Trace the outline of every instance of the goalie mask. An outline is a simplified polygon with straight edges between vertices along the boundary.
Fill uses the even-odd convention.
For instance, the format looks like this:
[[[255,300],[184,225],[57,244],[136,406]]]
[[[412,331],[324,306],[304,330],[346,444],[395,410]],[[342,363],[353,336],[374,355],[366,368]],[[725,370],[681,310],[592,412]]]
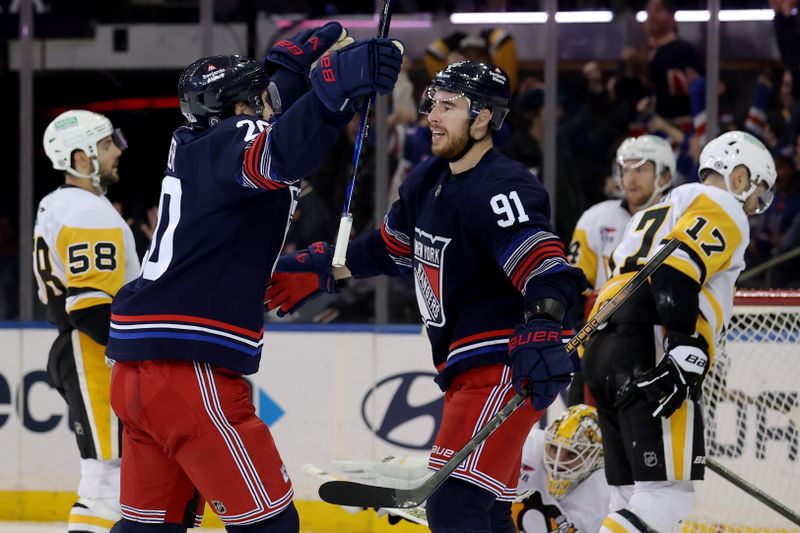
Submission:
[[[773,158],[769,151],[759,140],[749,133],[738,131],[731,131],[723,134],[709,142],[702,150],[699,161],[699,175],[702,182],[711,170],[723,176],[726,189],[739,201],[743,203],[754,193],[758,192],[758,205],[753,212],[747,214],[759,214],[765,212],[773,200],[777,175]],[[749,172],[750,182],[749,188],[738,194],[733,192],[731,181],[731,175],[735,168],[740,165],[746,167]]]
[[[483,109],[488,108],[493,112],[489,125],[490,130],[499,130],[509,110],[510,90],[510,84],[508,76],[501,68],[491,65],[469,61],[461,61],[450,65],[438,72],[423,93],[419,108],[419,112],[426,115],[432,111],[436,104],[443,101],[436,96],[437,91],[442,90],[454,94],[446,100],[453,100],[464,97],[469,104],[469,119],[474,120]]]
[[[103,115],[85,110],[70,110],[59,115],[47,126],[43,138],[43,144],[45,152],[51,162],[54,169],[64,171],[75,177],[92,180],[93,187],[100,189],[100,170],[97,144],[103,139],[110,136],[121,152],[127,148],[127,142],[121,130],[114,128],[110,120]],[[72,153],[77,150],[81,150],[88,156],[92,164],[92,171],[88,174],[84,174],[73,168]]]
[[[235,104],[239,102],[246,102],[252,109],[255,114],[261,116],[265,107],[261,95],[268,86],[269,77],[265,69],[259,62],[240,55],[212,56],[199,59],[187,67],[182,73],[179,80],[179,97],[181,111],[194,129],[206,129],[233,115]]]
[[[637,168],[649,161],[653,162],[655,169],[655,176],[653,186],[653,191],[645,203],[637,208],[639,210],[647,208],[657,202],[663,192],[670,188],[675,175],[676,161],[672,148],[667,141],[660,137],[652,135],[641,135],[643,136],[626,138],[617,149],[613,175],[620,189],[624,190],[622,183],[622,178],[625,168]],[[670,180],[664,184],[659,183],[664,172],[670,172]]]
[[[603,458],[602,439],[599,427],[596,408],[581,403],[568,409],[549,425],[545,431],[544,460],[546,474],[547,490],[554,499],[560,500],[593,472],[603,466]]]

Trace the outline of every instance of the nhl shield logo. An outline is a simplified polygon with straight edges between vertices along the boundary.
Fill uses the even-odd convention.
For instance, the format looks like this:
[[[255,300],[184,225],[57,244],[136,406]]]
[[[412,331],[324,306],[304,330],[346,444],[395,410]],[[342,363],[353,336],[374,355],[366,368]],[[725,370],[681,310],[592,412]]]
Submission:
[[[645,466],[652,467],[656,466],[658,461],[656,452],[652,451],[646,451],[642,453]]]
[[[221,501],[217,500],[212,500],[212,504],[217,514],[220,515],[224,514],[227,510],[225,506]]]
[[[446,320],[442,299],[444,257],[445,249],[452,239],[432,235],[418,228],[415,228],[414,251],[414,268],[415,290],[421,315],[426,325],[440,327],[444,325]]]

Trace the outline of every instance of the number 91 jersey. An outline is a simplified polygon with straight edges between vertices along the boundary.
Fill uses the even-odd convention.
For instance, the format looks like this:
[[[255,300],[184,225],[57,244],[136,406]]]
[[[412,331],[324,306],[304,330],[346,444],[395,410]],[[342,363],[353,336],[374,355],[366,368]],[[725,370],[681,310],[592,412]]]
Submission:
[[[735,282],[745,265],[744,255],[749,239],[749,224],[741,204],[727,191],[712,186],[695,183],[679,186],[667,194],[661,202],[633,216],[628,224],[622,239],[610,258],[611,279],[602,287],[595,309],[615,295],[630,278],[660,249],[660,245],[673,238],[678,238],[682,243],[663,263],[688,276],[700,285],[699,304],[700,313],[695,330],[708,341],[711,353],[732,313]]]
[[[123,285],[137,277],[140,267],[131,230],[107,198],[74,186],[62,186],[41,200],[37,213],[34,234],[34,271],[37,282],[39,299],[45,304],[55,305],[66,295],[66,312],[71,312],[99,305],[111,303],[112,298]]]

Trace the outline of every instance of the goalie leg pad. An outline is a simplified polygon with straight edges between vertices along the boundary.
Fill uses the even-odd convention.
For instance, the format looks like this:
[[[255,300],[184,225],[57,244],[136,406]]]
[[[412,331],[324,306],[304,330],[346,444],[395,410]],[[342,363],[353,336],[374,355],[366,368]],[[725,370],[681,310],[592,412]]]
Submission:
[[[450,477],[444,484],[431,495],[427,501],[426,506],[429,527],[433,533],[468,532],[487,532],[509,533],[515,531],[510,512],[510,502],[497,502],[495,495],[475,485]]]

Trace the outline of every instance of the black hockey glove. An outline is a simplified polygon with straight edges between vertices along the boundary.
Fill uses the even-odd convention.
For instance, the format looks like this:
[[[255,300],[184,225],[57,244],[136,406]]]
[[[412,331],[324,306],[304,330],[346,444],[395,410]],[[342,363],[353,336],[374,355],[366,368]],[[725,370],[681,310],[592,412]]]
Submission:
[[[566,351],[562,339],[562,327],[552,320],[534,319],[527,325],[518,325],[509,343],[509,354],[512,370],[513,387],[519,392],[528,384],[531,388],[531,403],[535,410],[544,410],[554,401],[558,394],[569,385],[574,370],[573,363]]]
[[[265,302],[269,310],[278,308],[278,317],[293,313],[309,300],[314,298],[323,293],[335,293],[337,289],[333,273],[332,260],[335,247],[320,241],[312,244],[306,249],[282,256],[278,261],[265,295]]]
[[[657,366],[634,380],[633,385],[644,394],[647,399],[658,404],[651,416],[669,418],[700,386],[708,366],[707,344],[704,339],[676,332],[668,332],[665,339],[664,346],[665,355]]]
[[[347,45],[353,42],[347,31],[337,22],[330,22],[321,27],[309,29],[288,38],[277,41],[268,51],[262,62],[270,76],[270,86],[268,90],[273,111],[277,114],[284,112],[309,89],[308,76],[321,56],[333,50]]]
[[[327,108],[338,113],[345,113],[354,110],[353,103],[357,97],[372,93],[387,94],[391,92],[395,84],[401,67],[403,55],[403,47],[401,41],[379,38],[359,41],[322,57],[317,66],[311,74],[312,87]]]

